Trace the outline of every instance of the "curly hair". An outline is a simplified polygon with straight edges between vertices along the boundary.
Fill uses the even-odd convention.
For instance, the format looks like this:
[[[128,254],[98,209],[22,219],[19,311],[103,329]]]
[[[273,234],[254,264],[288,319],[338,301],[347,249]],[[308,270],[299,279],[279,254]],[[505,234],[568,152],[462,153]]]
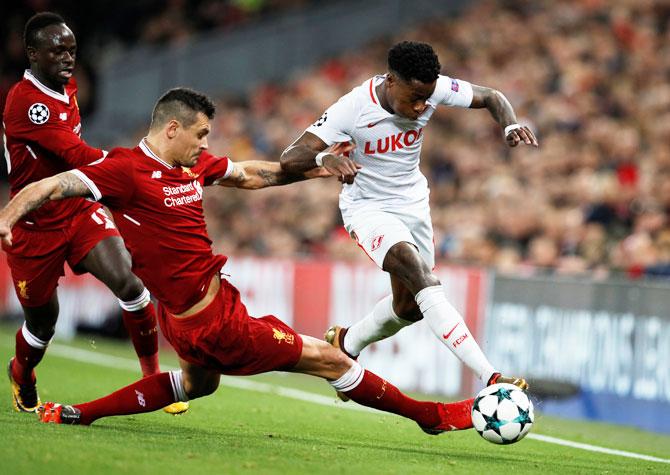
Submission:
[[[203,94],[188,88],[183,87],[179,87],[168,90],[157,102],[152,113],[152,127],[161,126],[174,118],[178,120],[188,127],[195,123],[197,113],[201,112],[210,119],[214,117],[216,108],[210,98]]]
[[[424,83],[431,83],[437,79],[441,68],[438,58],[432,47],[427,43],[407,41],[403,41],[394,45],[388,52],[388,64],[389,70],[395,73],[406,82],[415,79]]]
[[[38,41],[37,37],[40,30],[49,26],[56,24],[65,24],[65,20],[58,14],[50,12],[41,12],[32,16],[25,24],[23,38],[25,48],[37,46]]]

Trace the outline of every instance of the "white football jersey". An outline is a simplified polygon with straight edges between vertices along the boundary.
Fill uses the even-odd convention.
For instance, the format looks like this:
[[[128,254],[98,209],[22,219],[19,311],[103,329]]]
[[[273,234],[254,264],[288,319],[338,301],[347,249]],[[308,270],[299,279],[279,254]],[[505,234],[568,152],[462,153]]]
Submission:
[[[469,107],[473,97],[472,85],[468,82],[440,75],[437,80],[435,91],[427,101],[428,109],[416,120],[410,120],[388,112],[381,106],[375,88],[386,79],[384,75],[371,78],[342,97],[325,112],[307,131],[316,135],[329,145],[338,142],[352,141],[357,146],[350,157],[362,166],[352,185],[345,184],[340,195],[340,208],[343,210],[364,204],[375,203],[381,207],[401,205],[412,205],[427,201],[429,192],[426,179],[419,169],[420,155],[423,138],[423,129],[439,104],[460,107]]]

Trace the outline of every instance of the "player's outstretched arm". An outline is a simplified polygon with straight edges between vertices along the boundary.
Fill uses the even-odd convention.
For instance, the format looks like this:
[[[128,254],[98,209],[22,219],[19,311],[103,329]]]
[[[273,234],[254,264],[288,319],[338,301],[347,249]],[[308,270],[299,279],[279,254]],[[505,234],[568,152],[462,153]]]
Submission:
[[[500,92],[491,88],[479,86],[472,84],[473,98],[470,108],[486,108],[504,131],[504,136],[506,141],[509,146],[514,147],[523,142],[528,145],[538,146],[538,142],[532,131],[526,126],[519,125],[513,108],[505,96]]]
[[[287,172],[296,174],[306,172],[322,165],[332,175],[339,177],[340,181],[347,183],[352,183],[360,166],[344,155],[355,147],[351,144],[339,143],[330,147],[317,136],[309,132],[305,132],[283,152],[280,158],[281,168]]]
[[[233,163],[233,169],[228,177],[216,180],[213,184],[229,187],[233,187],[245,189],[258,189],[273,186],[278,186],[313,178],[332,176],[322,167],[318,167],[304,173],[292,173],[284,171],[278,162],[260,161],[247,161],[242,162]]]
[[[32,183],[21,190],[0,212],[0,237],[4,243],[11,246],[12,242],[11,228],[21,217],[38,208],[48,201],[53,201],[71,197],[84,196],[92,196],[89,188],[74,173],[66,172]]]

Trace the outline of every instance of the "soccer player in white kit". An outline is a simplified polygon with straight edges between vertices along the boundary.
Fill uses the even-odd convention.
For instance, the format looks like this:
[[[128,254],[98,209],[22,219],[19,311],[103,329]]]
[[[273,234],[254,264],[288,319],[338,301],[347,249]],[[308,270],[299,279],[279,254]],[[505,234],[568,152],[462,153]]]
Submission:
[[[433,272],[435,257],[427,181],[419,169],[423,130],[438,105],[466,108],[486,108],[499,125],[508,145],[513,148],[520,143],[539,146],[530,128],[518,124],[513,108],[503,94],[498,91],[440,74],[440,63],[431,46],[424,43],[404,41],[393,46],[388,53],[388,73],[371,78],[342,97],[282,153],[281,167],[288,172],[301,173],[318,166],[324,166],[344,183],[339,203],[345,228],[377,266],[390,274],[392,293],[378,302],[370,314],[349,328],[331,327],[326,334],[326,340],[354,358],[370,343],[392,336],[404,327],[422,319],[426,321],[437,338],[446,346],[486,384],[505,382],[527,389],[525,379],[503,377],[486,358],[457,310],[448,302],[438,279]],[[352,142],[355,147],[348,157],[326,152],[327,147],[338,142]]]

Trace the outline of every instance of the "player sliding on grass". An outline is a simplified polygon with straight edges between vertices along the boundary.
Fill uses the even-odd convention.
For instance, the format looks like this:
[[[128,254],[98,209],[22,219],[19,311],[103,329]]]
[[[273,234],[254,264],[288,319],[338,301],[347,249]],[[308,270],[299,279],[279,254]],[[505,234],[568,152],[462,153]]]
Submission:
[[[23,218],[13,229],[14,245],[5,249],[16,293],[25,315],[25,324],[17,331],[15,356],[9,361],[8,369],[14,408],[21,412],[35,412],[40,403],[34,369],[42,359],[53,336],[59,311],[57,288],[66,260],[76,274],[89,272],[106,285],[119,300],[125,325],[129,333],[145,377],[159,372],[156,318],[149,294],[140,280],[131,271],[130,257],[116,228],[100,205],[79,199],[58,203],[50,203]],[[25,25],[24,44],[30,64],[22,79],[9,90],[3,116],[6,138],[5,151],[12,197],[31,183],[75,167],[85,165],[104,156],[104,151],[90,146],[81,139],[81,123],[76,96],[77,86],[73,76],[77,46],[74,35],[60,16],[46,11],[33,16]],[[180,413],[189,407],[180,403],[166,408],[166,412]]]
[[[448,302],[438,279],[432,271],[435,264],[434,246],[427,181],[418,168],[424,128],[438,105],[487,109],[498,123],[508,145],[513,147],[520,143],[537,146],[537,141],[530,129],[518,124],[512,106],[500,92],[439,74],[441,66],[431,46],[425,43],[403,42],[392,47],[388,55],[388,74],[370,78],[337,101],[282,154],[281,165],[286,172],[301,173],[322,165],[345,182],[340,197],[340,207],[345,228],[377,266],[390,274],[392,293],[378,302],[370,314],[349,328],[331,327],[326,334],[325,339],[355,359],[367,345],[393,335],[406,326],[424,319],[438,339],[445,345],[486,384],[497,382],[513,383],[524,389],[528,386],[523,379],[501,377],[484,355],[457,310]],[[351,141],[356,147],[350,158],[326,149],[330,144]]]
[[[246,375],[278,370],[306,373],[327,379],[334,388],[360,404],[401,415],[416,421],[422,429],[431,434],[471,427],[472,399],[454,403],[421,402],[407,397],[391,384],[363,368],[338,349],[319,339],[300,335],[273,315],[255,318],[249,316],[237,289],[219,275],[227,257],[212,253],[202,208],[203,186],[215,185],[252,189],[284,184],[310,177],[331,175],[320,167],[303,176],[283,172],[278,163],[257,161],[235,163],[207,152],[207,142],[214,106],[206,96],[181,87],[168,92],[155,104],[149,133],[135,149],[116,148],[104,159],[93,164],[40,181],[25,188],[0,213],[0,236],[9,247],[12,240],[11,227],[25,214],[46,203],[71,197],[88,197],[105,203],[111,210],[133,258],[133,268],[158,300],[158,318],[163,334],[179,354],[181,370],[147,377],[98,400],[70,406],[48,402],[39,411],[42,422],[89,424],[102,417],[153,411],[176,401],[185,401],[210,394],[218,387],[221,374]],[[341,153],[344,149],[337,145],[332,153]]]

